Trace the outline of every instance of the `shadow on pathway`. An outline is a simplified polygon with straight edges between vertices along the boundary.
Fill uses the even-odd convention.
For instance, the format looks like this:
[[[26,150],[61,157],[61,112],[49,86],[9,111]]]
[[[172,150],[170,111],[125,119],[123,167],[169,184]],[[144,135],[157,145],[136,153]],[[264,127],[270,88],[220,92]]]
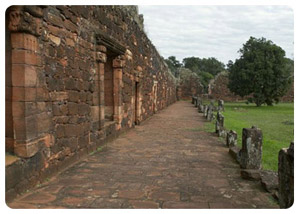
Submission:
[[[13,208],[278,208],[277,204],[272,201],[271,195],[263,191],[260,185],[254,182],[241,179],[239,165],[228,155],[228,148],[214,136],[210,133],[204,132],[202,128],[205,122],[190,102],[180,101],[163,110],[142,124],[122,135],[117,139],[107,144],[104,150],[88,156],[52,179],[48,182],[18,198],[8,205]]]

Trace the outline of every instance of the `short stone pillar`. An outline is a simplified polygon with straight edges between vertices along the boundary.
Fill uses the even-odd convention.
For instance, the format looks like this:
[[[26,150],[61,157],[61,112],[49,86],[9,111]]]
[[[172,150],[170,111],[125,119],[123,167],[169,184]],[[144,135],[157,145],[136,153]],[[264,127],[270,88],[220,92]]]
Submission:
[[[242,169],[253,169],[257,170],[261,169],[262,151],[262,141],[263,137],[262,135],[262,131],[254,126],[251,127],[253,128],[244,128],[242,134],[242,143],[241,156],[241,160],[240,165]]]
[[[199,105],[202,105],[202,101],[201,97],[197,97],[197,107],[199,107]]]
[[[226,133],[224,127],[224,117],[219,110],[217,113],[217,116],[215,126],[215,130],[219,137],[225,137]]]
[[[213,117],[213,106],[209,105],[207,109],[206,119],[209,121],[212,121]]]
[[[224,111],[224,101],[222,100],[218,100],[218,111]]]
[[[195,99],[193,95],[192,97],[192,103],[193,105],[195,103]]]
[[[206,105],[204,105],[203,110],[203,114],[205,118],[207,116],[207,112],[208,106]]]
[[[197,107],[198,103],[198,97],[194,97],[194,106]]]
[[[292,206],[294,201],[294,144],[292,141],[289,148],[284,148],[280,150],[278,158],[278,171],[279,191],[279,202],[280,208],[288,208]]]
[[[226,142],[226,146],[230,148],[236,146],[237,144],[237,133],[235,131],[231,130],[228,132],[227,131]]]

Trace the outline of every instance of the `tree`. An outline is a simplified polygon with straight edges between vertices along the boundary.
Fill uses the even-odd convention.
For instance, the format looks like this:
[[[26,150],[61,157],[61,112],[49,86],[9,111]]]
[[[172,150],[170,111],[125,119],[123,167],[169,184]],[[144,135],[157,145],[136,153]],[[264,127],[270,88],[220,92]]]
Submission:
[[[166,58],[165,61],[167,64],[169,68],[176,78],[177,76],[178,78],[178,70],[181,66],[182,68],[182,64],[177,60],[175,56],[169,56],[167,60]]]
[[[290,70],[285,57],[285,51],[271,41],[264,38],[257,39],[251,36],[250,38],[238,52],[242,55],[233,63],[228,63],[227,67],[229,72],[229,82],[228,87],[234,93],[243,97],[249,95],[253,96],[248,100],[251,102],[255,102],[257,106],[261,106],[263,104],[271,105],[275,102],[278,103],[280,97],[284,95],[286,92],[290,83]]]
[[[217,60],[217,59],[213,57],[207,58],[203,58],[201,59],[197,57],[189,57],[183,59],[183,63],[184,67],[189,69],[194,72],[198,74],[202,72],[210,73],[211,75],[215,76],[219,73],[225,70],[225,65],[221,62]]]

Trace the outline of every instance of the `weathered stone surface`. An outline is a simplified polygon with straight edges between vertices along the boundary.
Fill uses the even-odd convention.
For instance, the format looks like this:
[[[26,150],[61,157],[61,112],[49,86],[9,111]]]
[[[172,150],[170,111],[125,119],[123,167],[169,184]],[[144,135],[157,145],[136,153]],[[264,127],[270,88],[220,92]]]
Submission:
[[[7,9],[7,38],[6,45],[8,49],[6,75],[10,81],[6,95],[6,105],[9,112],[6,122],[9,134],[6,141],[7,151],[15,151],[15,155],[32,160],[38,154],[43,154],[46,158],[37,160],[40,167],[30,166],[35,170],[35,174],[31,176],[30,183],[24,174],[31,170],[29,166],[19,173],[16,185],[8,187],[6,191],[16,195],[21,188],[38,181],[48,173],[75,160],[86,151],[92,151],[99,144],[142,121],[176,101],[176,81],[156,49],[132,17],[123,6],[32,6],[13,6]],[[55,136],[56,142],[47,148],[41,147],[39,141],[35,144],[30,143],[48,134]],[[109,121],[105,120],[105,114],[110,112]],[[135,37],[135,44],[128,38]]]
[[[241,154],[241,150],[240,148],[236,146],[231,146],[233,147],[229,147],[229,153],[239,164],[240,162],[241,155],[240,152]]]
[[[233,147],[237,145],[237,133],[235,131],[231,130],[228,132],[227,131],[226,142],[226,146],[230,148],[231,147]]]
[[[206,105],[204,105],[203,110],[203,116],[206,117],[207,115],[208,106]]]
[[[276,190],[277,192],[278,188],[278,173],[273,171],[266,170],[262,170],[260,173],[261,177],[261,183],[263,187],[266,191],[271,192],[271,193]]]
[[[207,109],[206,118],[208,121],[212,121],[213,117],[213,106],[212,105],[208,105]]]
[[[224,101],[222,100],[218,100],[218,111],[224,111],[225,110],[224,105]]]
[[[217,113],[217,114],[215,126],[215,131],[218,135],[220,137],[226,137],[226,131],[224,127],[224,117],[220,112],[219,110]]]
[[[242,169],[241,171],[241,175],[243,179],[250,180],[255,180],[257,181],[261,179],[260,172],[260,170],[254,169]]]
[[[292,206],[294,202],[294,144],[292,141],[289,148],[285,148],[280,150],[278,158],[278,172],[279,192],[279,203],[281,208],[288,208]]]
[[[197,129],[205,124],[205,118],[199,118],[197,112],[190,110],[191,104],[184,101],[180,101],[153,116],[147,123],[142,123],[139,127],[121,135],[85,158],[60,173],[49,181],[33,188],[21,198],[17,198],[7,205],[13,208],[25,208],[35,206],[41,208],[155,208],[172,208],[183,209],[192,208],[196,209],[203,208],[278,208],[278,205],[270,200],[271,194],[262,190],[255,182],[241,179],[239,166],[227,153],[227,148],[222,145],[215,136],[203,131],[190,132],[190,129]],[[11,165],[6,172],[10,174],[9,178],[19,178],[19,174],[24,168]],[[14,179],[7,180],[11,186],[15,185]],[[33,171],[37,166],[27,165]],[[63,141],[64,145],[68,147],[68,141]],[[32,163],[39,163],[38,158]],[[28,163],[21,160],[19,164]],[[81,154],[88,151],[83,149]],[[180,136],[177,130],[181,130]]]
[[[240,164],[242,169],[261,169],[262,151],[262,138],[263,138],[261,130],[253,126],[251,127],[253,128],[244,128],[243,131],[242,141],[241,158],[241,162]]]

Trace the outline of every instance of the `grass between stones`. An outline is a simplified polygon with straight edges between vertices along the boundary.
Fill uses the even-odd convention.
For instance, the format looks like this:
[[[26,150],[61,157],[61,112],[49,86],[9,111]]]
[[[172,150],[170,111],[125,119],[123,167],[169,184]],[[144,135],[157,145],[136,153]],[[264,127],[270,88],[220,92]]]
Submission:
[[[289,146],[290,142],[294,141],[294,103],[280,103],[273,106],[265,106],[257,107],[253,104],[247,104],[239,102],[240,103],[225,103],[225,111],[223,114],[225,118],[224,123],[226,130],[235,130],[238,134],[238,144],[241,148],[242,142],[242,128],[249,128],[254,125],[262,130],[263,134],[263,153],[262,164],[264,169],[272,170],[277,171],[278,167],[278,153],[281,148],[285,148]],[[211,123],[206,123],[205,128],[206,131],[214,131],[215,127],[214,125],[215,121]]]

